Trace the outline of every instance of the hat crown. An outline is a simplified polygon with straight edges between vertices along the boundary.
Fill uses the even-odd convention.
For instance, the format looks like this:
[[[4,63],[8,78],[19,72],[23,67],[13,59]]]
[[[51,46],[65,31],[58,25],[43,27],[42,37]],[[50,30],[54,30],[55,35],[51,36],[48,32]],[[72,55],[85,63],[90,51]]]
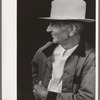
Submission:
[[[60,19],[58,18],[63,19],[85,19],[86,9],[86,5],[85,1],[81,0],[55,0],[53,2],[52,0],[51,11],[50,17],[53,18],[55,18],[58,19],[56,18]]]
[[[86,14],[86,2],[83,0],[54,0],[53,2],[52,0],[51,9],[50,17],[40,17],[40,19],[55,20],[62,20],[65,21],[63,20],[72,21],[78,21],[92,23],[90,22],[95,22],[95,20],[93,19],[85,18]]]

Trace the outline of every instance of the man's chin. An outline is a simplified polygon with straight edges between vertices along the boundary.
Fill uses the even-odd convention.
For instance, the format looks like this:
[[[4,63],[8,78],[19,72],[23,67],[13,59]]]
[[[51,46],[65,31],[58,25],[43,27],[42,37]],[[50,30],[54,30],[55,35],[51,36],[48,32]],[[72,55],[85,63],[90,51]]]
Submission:
[[[54,43],[58,43],[58,41],[53,39],[52,42]]]

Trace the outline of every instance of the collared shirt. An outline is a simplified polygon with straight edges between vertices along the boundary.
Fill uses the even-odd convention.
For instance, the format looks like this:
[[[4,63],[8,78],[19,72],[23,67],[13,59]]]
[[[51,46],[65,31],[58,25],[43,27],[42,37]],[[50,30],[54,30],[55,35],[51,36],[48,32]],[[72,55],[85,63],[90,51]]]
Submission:
[[[53,69],[52,74],[52,78],[49,83],[48,87],[48,91],[59,93],[61,93],[62,89],[62,79],[64,67],[66,61],[70,55],[74,52],[78,45],[77,45],[70,49],[69,50],[65,50],[61,45],[58,45],[55,49],[53,53],[54,58],[54,62],[52,64]]]

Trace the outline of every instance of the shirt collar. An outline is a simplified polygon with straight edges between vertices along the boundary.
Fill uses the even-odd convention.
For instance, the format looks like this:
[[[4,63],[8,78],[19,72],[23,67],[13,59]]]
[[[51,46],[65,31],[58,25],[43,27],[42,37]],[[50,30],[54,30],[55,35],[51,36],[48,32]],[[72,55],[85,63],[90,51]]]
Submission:
[[[61,55],[66,51],[61,45],[60,45],[59,45],[54,49],[53,54],[56,55],[62,54]]]
[[[78,44],[76,45],[70,49],[67,50],[65,49],[60,45],[59,45],[54,49],[53,54],[56,55],[63,55],[70,54],[75,51],[75,50],[78,46],[80,44]]]
[[[83,56],[84,58],[85,54],[85,43],[83,39],[79,42],[78,48],[77,46],[76,50],[72,53],[80,56]],[[54,50],[58,45],[59,44],[52,43],[52,44],[43,50],[43,52],[47,57],[48,55],[48,57],[52,55]]]

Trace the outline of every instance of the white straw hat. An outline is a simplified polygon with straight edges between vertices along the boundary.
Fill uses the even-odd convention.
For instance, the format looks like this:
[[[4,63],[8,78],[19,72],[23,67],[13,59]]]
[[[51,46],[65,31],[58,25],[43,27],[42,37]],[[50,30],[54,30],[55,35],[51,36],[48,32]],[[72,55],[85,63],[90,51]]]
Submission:
[[[50,17],[40,17],[40,19],[55,20],[70,20],[68,21],[72,20],[70,21],[76,21],[89,22],[93,22],[96,20],[92,19],[85,18],[86,10],[86,2],[82,0],[54,0],[53,2],[52,0],[51,9]]]

